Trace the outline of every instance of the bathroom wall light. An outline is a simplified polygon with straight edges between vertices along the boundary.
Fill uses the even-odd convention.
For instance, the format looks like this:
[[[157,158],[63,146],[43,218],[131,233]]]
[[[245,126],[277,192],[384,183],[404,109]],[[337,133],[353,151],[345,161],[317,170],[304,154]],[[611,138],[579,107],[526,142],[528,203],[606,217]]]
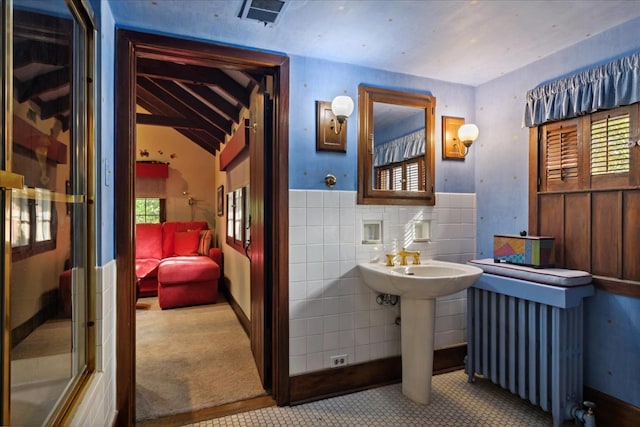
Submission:
[[[346,119],[350,116],[354,109],[354,101],[348,96],[342,95],[335,97],[331,104],[331,109],[337,120],[338,125],[333,127],[335,134],[340,134]]]
[[[463,124],[458,130],[458,137],[460,141],[461,141],[465,148],[464,157],[468,153],[468,149],[477,138],[479,134],[478,127],[474,124]]]

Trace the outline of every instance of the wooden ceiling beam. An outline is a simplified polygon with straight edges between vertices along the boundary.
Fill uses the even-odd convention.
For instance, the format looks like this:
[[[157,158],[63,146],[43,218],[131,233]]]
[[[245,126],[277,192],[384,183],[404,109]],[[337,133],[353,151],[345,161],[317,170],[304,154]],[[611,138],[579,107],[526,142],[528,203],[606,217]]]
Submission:
[[[69,46],[60,44],[35,40],[25,40],[14,43],[13,66],[14,70],[21,68],[34,63],[62,66],[68,66],[71,62]]]
[[[194,128],[173,128],[174,130],[205,150],[215,156],[216,152],[220,146],[220,142],[211,135],[204,132],[205,131],[198,132],[198,129]],[[138,104],[153,114],[156,107],[152,104],[148,104],[143,100],[139,100]]]
[[[43,101],[35,99],[33,100],[35,104],[39,107],[40,111],[40,119],[45,120],[51,118],[58,114],[63,114],[67,113],[70,109],[70,97],[68,94],[49,101]]]
[[[216,93],[207,86],[199,84],[185,84],[185,86],[210,104],[232,119],[234,123],[238,124],[241,110],[238,106],[231,103],[225,98]]]
[[[152,114],[136,113],[136,121],[138,124],[151,125],[165,127],[179,128],[192,129],[198,129],[198,125],[191,120],[187,118],[181,117],[175,117]]]
[[[42,74],[24,82],[15,80],[14,84],[16,88],[18,102],[21,103],[38,96],[49,91],[57,89],[70,84],[71,75],[70,74],[70,68],[66,65],[65,67],[48,73]]]
[[[207,133],[207,129],[203,129],[202,123],[199,120],[189,119],[193,125],[191,128],[173,128],[178,132],[215,156],[221,142],[224,142],[224,134],[220,132],[217,128],[213,128],[218,132],[215,134]],[[181,117],[179,112],[171,107],[163,101],[158,99],[155,94],[138,85],[136,92],[137,94],[137,103],[142,107],[154,115],[159,115],[163,117],[173,117],[177,118]]]
[[[224,141],[226,133],[222,130],[215,126],[198,112],[190,109],[183,103],[174,97],[172,94],[168,93],[158,86],[148,78],[137,77],[138,87],[142,87],[152,94],[157,99],[164,104],[178,113],[177,116],[182,116],[189,115],[190,111],[195,117],[191,119],[200,125],[198,127],[210,133],[217,138],[215,139]]]
[[[147,89],[154,91],[164,96],[164,101],[179,111],[184,112],[180,115],[187,116],[185,110],[199,117],[203,123],[207,123],[216,127],[226,134],[232,134],[232,121],[227,119],[187,91],[174,82],[165,80],[156,80],[147,78],[143,79],[141,84],[146,85]],[[141,77],[137,79],[141,82]]]
[[[228,75],[222,71],[216,68],[211,68],[206,66],[178,64],[173,62],[159,61],[147,58],[140,58],[137,62],[137,75],[158,79],[173,80],[185,83],[189,83],[202,84],[216,86],[223,90],[238,102],[242,107],[248,108],[250,103],[250,91]]]

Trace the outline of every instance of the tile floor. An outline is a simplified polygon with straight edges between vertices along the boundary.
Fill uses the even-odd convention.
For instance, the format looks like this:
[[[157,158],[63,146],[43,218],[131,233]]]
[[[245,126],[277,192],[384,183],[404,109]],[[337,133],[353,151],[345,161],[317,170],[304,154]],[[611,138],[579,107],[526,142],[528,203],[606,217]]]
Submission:
[[[415,426],[472,426],[476,427],[485,426],[513,427],[534,426],[553,426],[552,417],[535,406],[486,380],[479,378],[472,384],[468,384],[466,374],[462,371],[456,371],[451,373],[433,376],[432,403],[427,406],[417,404],[402,396],[401,385],[397,384],[291,407],[271,407],[192,424],[187,427],[241,426],[245,427],[290,426],[300,427],[341,426],[361,426],[365,427],[384,426],[404,427]],[[563,426],[573,426],[573,421],[566,421]]]

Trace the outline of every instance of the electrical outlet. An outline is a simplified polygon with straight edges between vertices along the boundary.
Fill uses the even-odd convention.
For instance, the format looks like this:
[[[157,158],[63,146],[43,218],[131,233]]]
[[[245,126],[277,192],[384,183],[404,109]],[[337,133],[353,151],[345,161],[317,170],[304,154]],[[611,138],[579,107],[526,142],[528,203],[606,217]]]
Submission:
[[[348,364],[348,355],[344,354],[343,355],[339,355],[331,356],[330,359],[330,363],[331,367],[339,367],[344,366]]]

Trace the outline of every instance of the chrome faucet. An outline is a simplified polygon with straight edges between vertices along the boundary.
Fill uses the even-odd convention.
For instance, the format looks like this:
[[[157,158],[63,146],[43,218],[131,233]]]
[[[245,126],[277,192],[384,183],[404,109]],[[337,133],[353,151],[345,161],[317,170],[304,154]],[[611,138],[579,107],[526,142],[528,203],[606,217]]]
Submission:
[[[401,251],[398,252],[398,256],[400,256],[400,265],[407,265],[407,262],[406,257],[408,256],[412,256],[413,258],[413,262],[411,262],[415,265],[420,264],[420,251],[408,251],[403,247]]]

